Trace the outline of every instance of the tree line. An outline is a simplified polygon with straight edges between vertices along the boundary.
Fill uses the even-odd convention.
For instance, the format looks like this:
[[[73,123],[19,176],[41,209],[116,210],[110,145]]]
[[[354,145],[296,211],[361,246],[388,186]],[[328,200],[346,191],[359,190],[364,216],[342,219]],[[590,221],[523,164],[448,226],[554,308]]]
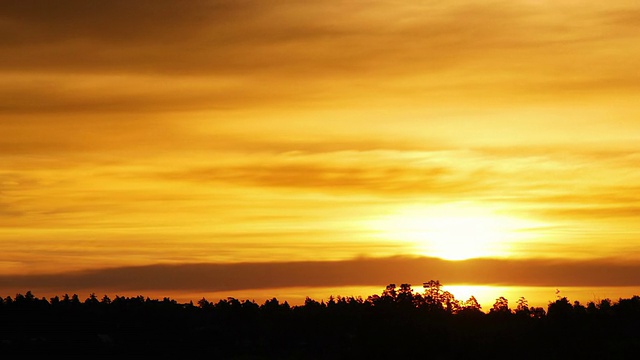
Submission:
[[[215,359],[298,359],[383,358],[393,356],[407,356],[464,358],[480,356],[560,359],[582,357],[626,358],[640,350],[640,296],[615,300],[608,299],[584,304],[561,297],[549,302],[547,308],[533,307],[521,296],[512,307],[507,298],[501,297],[485,312],[473,296],[464,301],[458,300],[435,279],[424,283],[421,291],[414,290],[410,284],[389,284],[380,293],[365,297],[338,296],[319,301],[307,297],[304,304],[293,306],[274,298],[261,303],[233,298],[221,299],[214,303],[204,298],[194,303],[181,303],[166,297],[161,300],[142,296],[131,297],[99,298],[94,294],[83,300],[76,295],[40,299],[30,292],[0,298],[0,353],[22,355],[82,355],[94,357],[126,355],[155,356],[204,356]]]

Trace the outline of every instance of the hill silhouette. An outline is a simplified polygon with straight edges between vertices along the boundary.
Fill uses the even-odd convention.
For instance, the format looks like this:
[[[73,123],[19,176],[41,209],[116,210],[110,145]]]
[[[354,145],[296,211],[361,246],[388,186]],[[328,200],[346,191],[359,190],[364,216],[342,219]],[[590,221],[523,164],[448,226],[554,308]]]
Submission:
[[[319,301],[309,298],[301,305],[293,306],[274,298],[259,304],[253,301],[228,298],[213,302],[203,298],[196,303],[180,303],[169,298],[153,299],[142,296],[132,297],[98,298],[94,293],[82,301],[77,294],[45,299],[28,292],[0,298],[0,354],[15,356],[85,356],[89,358],[111,358],[115,356],[151,356],[163,358],[199,357],[213,359],[379,359],[393,357],[412,357],[465,359],[475,357],[542,359],[593,358],[634,358],[640,349],[640,296],[584,304],[561,297],[549,302],[547,308],[529,307],[526,298],[519,298],[513,307],[505,297],[498,298],[491,309],[482,309],[474,297],[461,301],[443,289],[439,281],[431,280],[423,284],[423,291],[416,291],[408,284],[390,284],[378,294],[362,297],[334,297]]]

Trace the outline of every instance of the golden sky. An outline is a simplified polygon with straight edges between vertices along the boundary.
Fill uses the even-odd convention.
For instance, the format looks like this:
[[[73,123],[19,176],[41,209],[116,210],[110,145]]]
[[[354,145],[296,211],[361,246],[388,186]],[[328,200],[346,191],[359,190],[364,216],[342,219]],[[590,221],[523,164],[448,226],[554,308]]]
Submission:
[[[4,0],[0,18],[0,288],[3,295],[32,290],[34,294],[152,292],[173,296],[237,290],[254,291],[285,288],[383,286],[390,282],[419,284],[438,276],[442,283],[517,286],[640,286],[640,206],[640,5],[635,1],[360,1],[156,0],[152,1]],[[194,273],[209,274],[194,282]]]

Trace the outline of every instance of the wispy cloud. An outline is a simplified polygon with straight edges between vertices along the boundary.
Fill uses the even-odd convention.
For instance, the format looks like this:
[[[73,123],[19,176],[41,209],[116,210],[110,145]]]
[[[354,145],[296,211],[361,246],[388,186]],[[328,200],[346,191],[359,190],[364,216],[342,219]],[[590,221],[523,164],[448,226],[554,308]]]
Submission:
[[[2,84],[2,98],[9,99],[0,110],[7,112],[66,111],[160,112],[170,110],[219,109],[313,102],[324,98],[323,104],[345,101],[370,103],[371,98],[439,104],[482,99],[479,103],[511,101],[555,101],[558,91],[567,96],[635,91],[637,82],[631,75],[638,54],[630,47],[638,33],[627,24],[638,7],[627,4],[614,4],[605,12],[591,2],[580,8],[567,5],[493,2],[480,4],[473,2],[394,4],[368,1],[348,4],[326,1],[291,1],[269,4],[259,1],[197,1],[187,4],[173,0],[133,3],[125,1],[66,1],[62,3],[35,1],[9,1],[4,4],[0,32],[0,45],[5,51],[0,63],[4,79],[13,75],[25,76],[18,82]],[[78,84],[87,81],[96,85],[86,91]],[[54,76],[76,74],[75,77],[50,79]]]
[[[168,174],[167,178],[201,182],[228,182],[263,187],[281,187],[306,191],[363,193],[378,194],[389,194],[408,195],[414,193],[425,193],[430,191],[445,192],[463,191],[467,186],[459,180],[447,181],[447,170],[437,166],[414,169],[382,165],[374,165],[370,167],[320,164],[266,164],[241,167],[220,167],[205,169],[198,169],[184,173]]]

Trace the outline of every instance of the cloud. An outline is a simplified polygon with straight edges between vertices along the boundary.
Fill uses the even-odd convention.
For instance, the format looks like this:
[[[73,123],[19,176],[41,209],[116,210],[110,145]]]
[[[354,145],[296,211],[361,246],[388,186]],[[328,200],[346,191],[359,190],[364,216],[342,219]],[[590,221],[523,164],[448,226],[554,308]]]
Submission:
[[[267,155],[235,161],[221,161],[217,164],[212,164],[156,173],[153,178],[167,181],[188,182],[201,185],[230,184],[236,186],[246,186],[258,189],[286,189],[295,191],[331,194],[352,194],[385,197],[405,197],[426,196],[431,199],[448,199],[467,197],[482,197],[492,193],[507,180],[502,178],[501,171],[491,159],[478,158],[472,151],[457,150],[427,151],[393,150],[359,150],[327,151],[321,146],[316,149],[312,143],[308,151],[293,151]]]
[[[636,219],[640,217],[640,205],[613,206],[609,206],[599,203],[595,204],[587,205],[574,204],[561,206],[553,209],[543,210],[540,212],[544,215],[554,218],[559,218],[570,219],[574,221],[579,221],[593,219],[602,221],[613,218],[620,219]]]
[[[442,167],[427,167],[419,169],[404,168],[400,166],[376,165],[369,166],[357,165],[352,167],[335,165],[309,164],[263,164],[265,165],[245,166],[219,167],[207,169],[200,169],[184,173],[168,174],[166,178],[200,182],[225,182],[262,187],[275,187],[326,192],[343,192],[356,193],[361,192],[377,194],[394,194],[404,195],[416,193],[425,193],[430,191],[449,192],[462,191],[469,186],[459,181],[446,181],[448,170]]]
[[[399,49],[416,55],[417,46],[432,43],[437,46],[461,37],[468,46],[475,43],[468,40],[482,38],[469,28],[458,23],[458,16],[447,16],[447,9],[413,8],[398,8],[372,3],[338,6],[333,1],[305,2],[289,1],[271,5],[260,1],[197,1],[186,3],[173,0],[136,2],[116,1],[106,3],[95,1],[70,1],[54,4],[44,1],[9,1],[4,7],[2,42],[8,48],[20,50],[1,60],[0,65],[6,68],[93,71],[196,73],[244,72],[249,71],[270,72],[275,68],[280,73],[307,73],[321,68],[342,73],[348,70],[390,64]],[[404,26],[389,21],[387,16],[406,17],[410,10],[419,10],[427,17],[408,18]],[[397,36],[410,37],[404,44],[413,44],[405,47],[394,40]]]
[[[334,151],[311,143],[305,151],[291,151],[257,156],[252,159],[190,167],[156,173],[161,180],[194,182],[200,184],[229,183],[237,185],[268,188],[282,188],[333,193],[346,192],[384,196],[403,196],[428,195],[432,198],[442,197],[483,199],[524,205],[531,210],[536,207],[550,215],[573,207],[587,215],[586,209],[619,210],[621,215],[637,206],[637,197],[631,184],[637,181],[637,174],[628,171],[637,160],[635,151],[621,150],[599,151],[595,148],[584,149],[579,146],[559,148],[545,147],[520,149],[516,148],[470,149],[413,149],[408,148],[367,150],[367,146],[355,142],[354,146],[362,146],[363,150]],[[254,149],[260,148],[258,142],[253,144]]]
[[[433,279],[439,280],[445,284],[520,286],[640,286],[640,264],[601,260],[579,261],[557,260],[514,260],[480,259],[452,262],[432,258],[412,257],[392,257],[388,258],[363,258],[341,261],[292,262],[270,263],[238,263],[228,264],[212,263],[136,266],[111,268],[65,273],[0,276],[0,289],[23,289],[37,292],[66,291],[161,291],[194,291],[207,292],[295,287],[381,286],[391,283],[410,283],[414,285]]]
[[[110,114],[114,115],[130,113],[142,114],[178,111],[192,111],[206,109],[210,111],[226,111],[248,106],[257,106],[282,102],[285,98],[290,102],[305,102],[304,96],[287,86],[267,89],[263,86],[264,81],[243,76],[208,76],[204,77],[192,76],[140,75],[94,74],[26,73],[5,73],[0,82],[0,95],[6,100],[0,106],[0,113],[11,114]]]
[[[553,4],[543,7],[520,3],[494,2],[480,4],[467,1],[455,1],[444,4],[424,3],[402,5],[369,1],[350,4],[331,1],[289,1],[274,3],[253,0],[237,1],[191,1],[187,3],[175,0],[151,1],[66,1],[53,4],[44,0],[8,1],[4,4],[0,32],[0,44],[5,50],[0,62],[0,68],[13,71],[103,73],[118,73],[190,75],[250,74],[281,83],[321,77],[335,79],[347,77],[354,80],[401,78],[406,75],[438,79],[437,72],[455,69],[470,80],[481,78],[494,84],[502,77],[520,84],[531,75],[546,75],[549,82],[563,82],[567,77],[557,75],[558,66],[575,75],[576,58],[588,64],[601,64],[602,58],[590,50],[602,47],[601,39],[593,39],[594,34],[611,33],[624,19],[614,14],[635,11],[635,7],[612,4],[611,12],[602,14],[592,3],[581,7]]]

